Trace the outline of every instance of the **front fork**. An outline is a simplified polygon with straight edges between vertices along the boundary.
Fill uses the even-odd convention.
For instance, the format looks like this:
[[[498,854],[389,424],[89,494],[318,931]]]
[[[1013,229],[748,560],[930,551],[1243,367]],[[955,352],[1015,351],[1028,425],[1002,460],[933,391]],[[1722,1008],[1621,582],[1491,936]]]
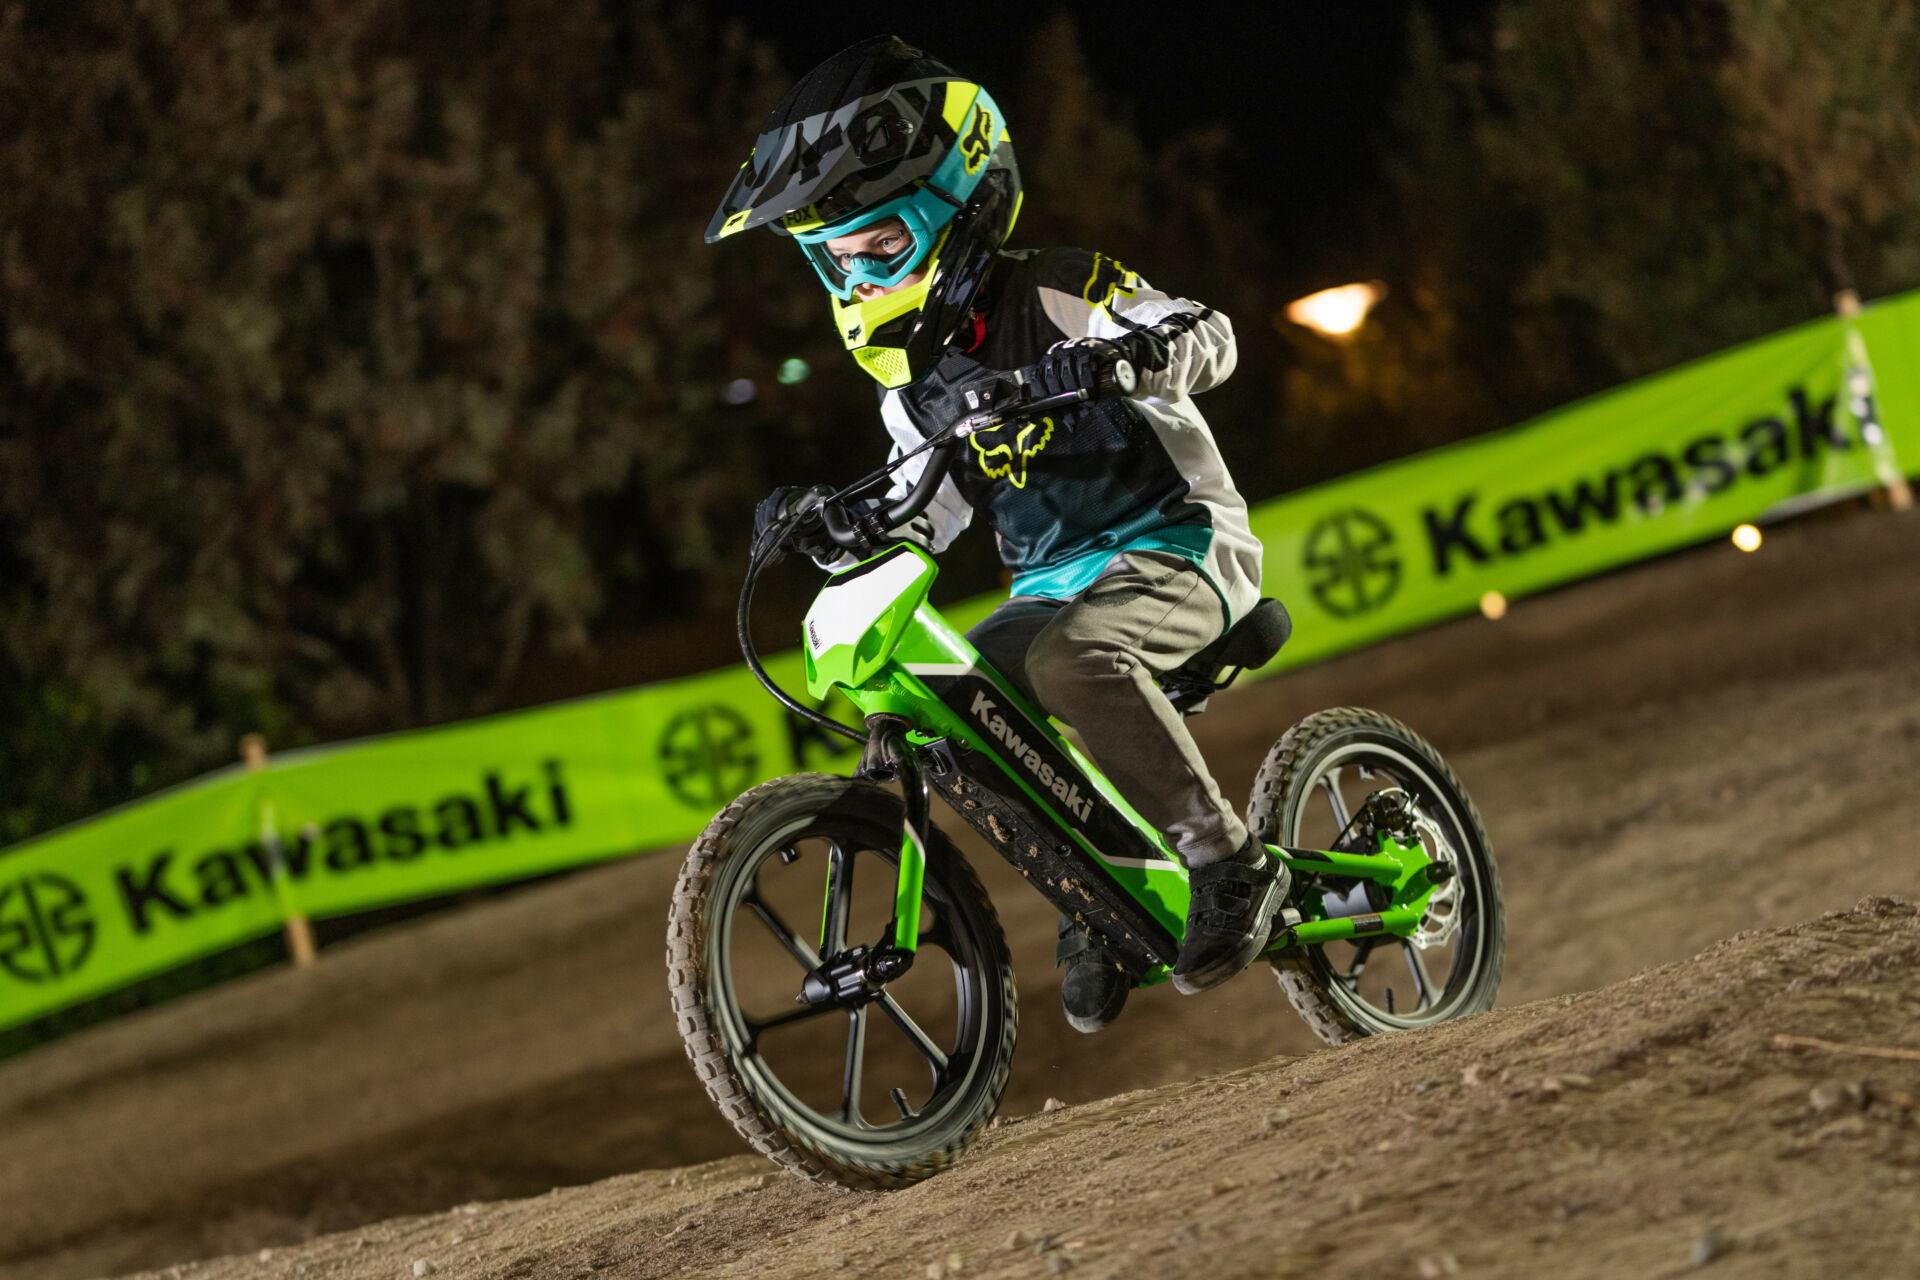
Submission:
[[[901,781],[905,800],[905,817],[901,836],[892,919],[876,946],[857,945],[835,952],[834,941],[845,936],[845,919],[836,919],[836,911],[845,912],[850,904],[835,902],[835,885],[839,878],[838,862],[831,861],[822,912],[820,953],[823,961],[804,979],[800,999],[806,1003],[857,1007],[879,997],[885,985],[906,973],[915,959],[920,928],[930,805],[925,767],[906,738],[909,722],[895,715],[876,714],[866,717],[870,736],[856,776],[876,782]],[[831,859],[852,855],[835,851]]]
[[[888,981],[906,970],[916,952],[920,928],[930,813],[930,794],[924,764],[905,736],[911,724],[901,716],[876,712],[865,719],[870,736],[856,774],[859,778],[882,783],[900,781],[904,797],[905,813],[900,844],[893,913],[886,937],[870,952],[869,969],[877,965],[886,970]]]
[[[891,929],[891,949],[904,957],[903,971],[916,951],[919,934],[930,811],[929,787],[922,761],[905,737],[910,723],[901,717],[887,714],[868,715],[866,722],[871,736],[860,765],[859,776],[877,782],[900,781],[905,805]]]

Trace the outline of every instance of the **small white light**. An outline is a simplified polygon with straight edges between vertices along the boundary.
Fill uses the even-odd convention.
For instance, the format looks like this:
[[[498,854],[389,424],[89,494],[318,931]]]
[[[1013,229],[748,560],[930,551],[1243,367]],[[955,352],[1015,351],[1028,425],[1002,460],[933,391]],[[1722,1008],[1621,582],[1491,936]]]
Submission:
[[[1763,541],[1761,531],[1755,526],[1749,523],[1744,523],[1732,530],[1731,539],[1734,545],[1743,552],[1751,552],[1757,550]]]
[[[1484,616],[1491,620],[1498,620],[1504,617],[1508,608],[1508,601],[1501,592],[1489,590],[1480,598],[1479,607]]]
[[[754,382],[747,378],[738,378],[729,383],[723,391],[723,398],[728,404],[737,405],[748,403],[755,397],[757,389]]]

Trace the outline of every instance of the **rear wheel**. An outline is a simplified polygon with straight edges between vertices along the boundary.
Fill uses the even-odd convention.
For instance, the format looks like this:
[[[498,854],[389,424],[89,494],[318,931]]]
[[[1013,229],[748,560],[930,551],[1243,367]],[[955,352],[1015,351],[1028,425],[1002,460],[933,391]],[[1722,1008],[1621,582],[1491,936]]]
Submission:
[[[880,943],[891,920],[902,816],[899,797],[873,784],[824,775],[796,775],[757,786],[724,810],[692,846],[676,887],[668,938],[669,973],[676,1016],[690,1058],[715,1104],[749,1144],[799,1175],[863,1190],[905,1186],[949,1166],[986,1126],[1006,1085],[1016,1031],[1015,980],[997,916],[973,870],[941,832],[931,830],[916,962],[905,974],[852,1000],[807,1004],[800,994],[805,976],[857,946]]]
[[[1503,968],[1504,938],[1501,892],[1489,842],[1479,815],[1461,783],[1437,752],[1410,728],[1383,714],[1354,707],[1317,712],[1296,725],[1273,747],[1256,778],[1246,822],[1264,843],[1307,849],[1334,850],[1370,794],[1396,787],[1411,796],[1421,843],[1429,857],[1451,864],[1457,874],[1436,890],[1412,938],[1385,935],[1292,949],[1272,962],[1282,989],[1301,1016],[1329,1044],[1387,1031],[1420,1026],[1491,1009]],[[1314,885],[1331,915],[1377,910],[1385,902],[1367,897],[1369,885],[1347,881]]]

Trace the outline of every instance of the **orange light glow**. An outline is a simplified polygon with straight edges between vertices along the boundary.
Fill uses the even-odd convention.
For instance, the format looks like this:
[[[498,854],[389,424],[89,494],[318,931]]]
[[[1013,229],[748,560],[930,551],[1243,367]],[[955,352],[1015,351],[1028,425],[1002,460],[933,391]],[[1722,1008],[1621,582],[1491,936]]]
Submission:
[[[1288,320],[1328,337],[1345,337],[1358,329],[1372,308],[1386,296],[1386,285],[1376,281],[1345,285],[1320,291],[1290,303],[1284,312]]]

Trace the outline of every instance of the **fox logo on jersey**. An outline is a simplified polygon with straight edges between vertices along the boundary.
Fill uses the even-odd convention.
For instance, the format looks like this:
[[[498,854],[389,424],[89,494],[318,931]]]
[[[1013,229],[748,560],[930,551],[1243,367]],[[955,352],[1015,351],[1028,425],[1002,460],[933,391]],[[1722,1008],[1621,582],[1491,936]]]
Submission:
[[[1138,275],[1111,257],[1096,253],[1091,271],[1082,292],[1083,299],[1090,307],[1097,308],[1108,305],[1116,295],[1134,295],[1141,283]]]
[[[1011,443],[999,443],[990,447],[982,444],[981,435],[997,434],[1007,428],[997,428],[992,432],[977,433],[969,438],[978,456],[982,473],[990,479],[1006,478],[1016,488],[1024,488],[1027,480],[1029,460],[1045,448],[1054,430],[1054,423],[1049,416],[1034,422],[1023,424]]]

